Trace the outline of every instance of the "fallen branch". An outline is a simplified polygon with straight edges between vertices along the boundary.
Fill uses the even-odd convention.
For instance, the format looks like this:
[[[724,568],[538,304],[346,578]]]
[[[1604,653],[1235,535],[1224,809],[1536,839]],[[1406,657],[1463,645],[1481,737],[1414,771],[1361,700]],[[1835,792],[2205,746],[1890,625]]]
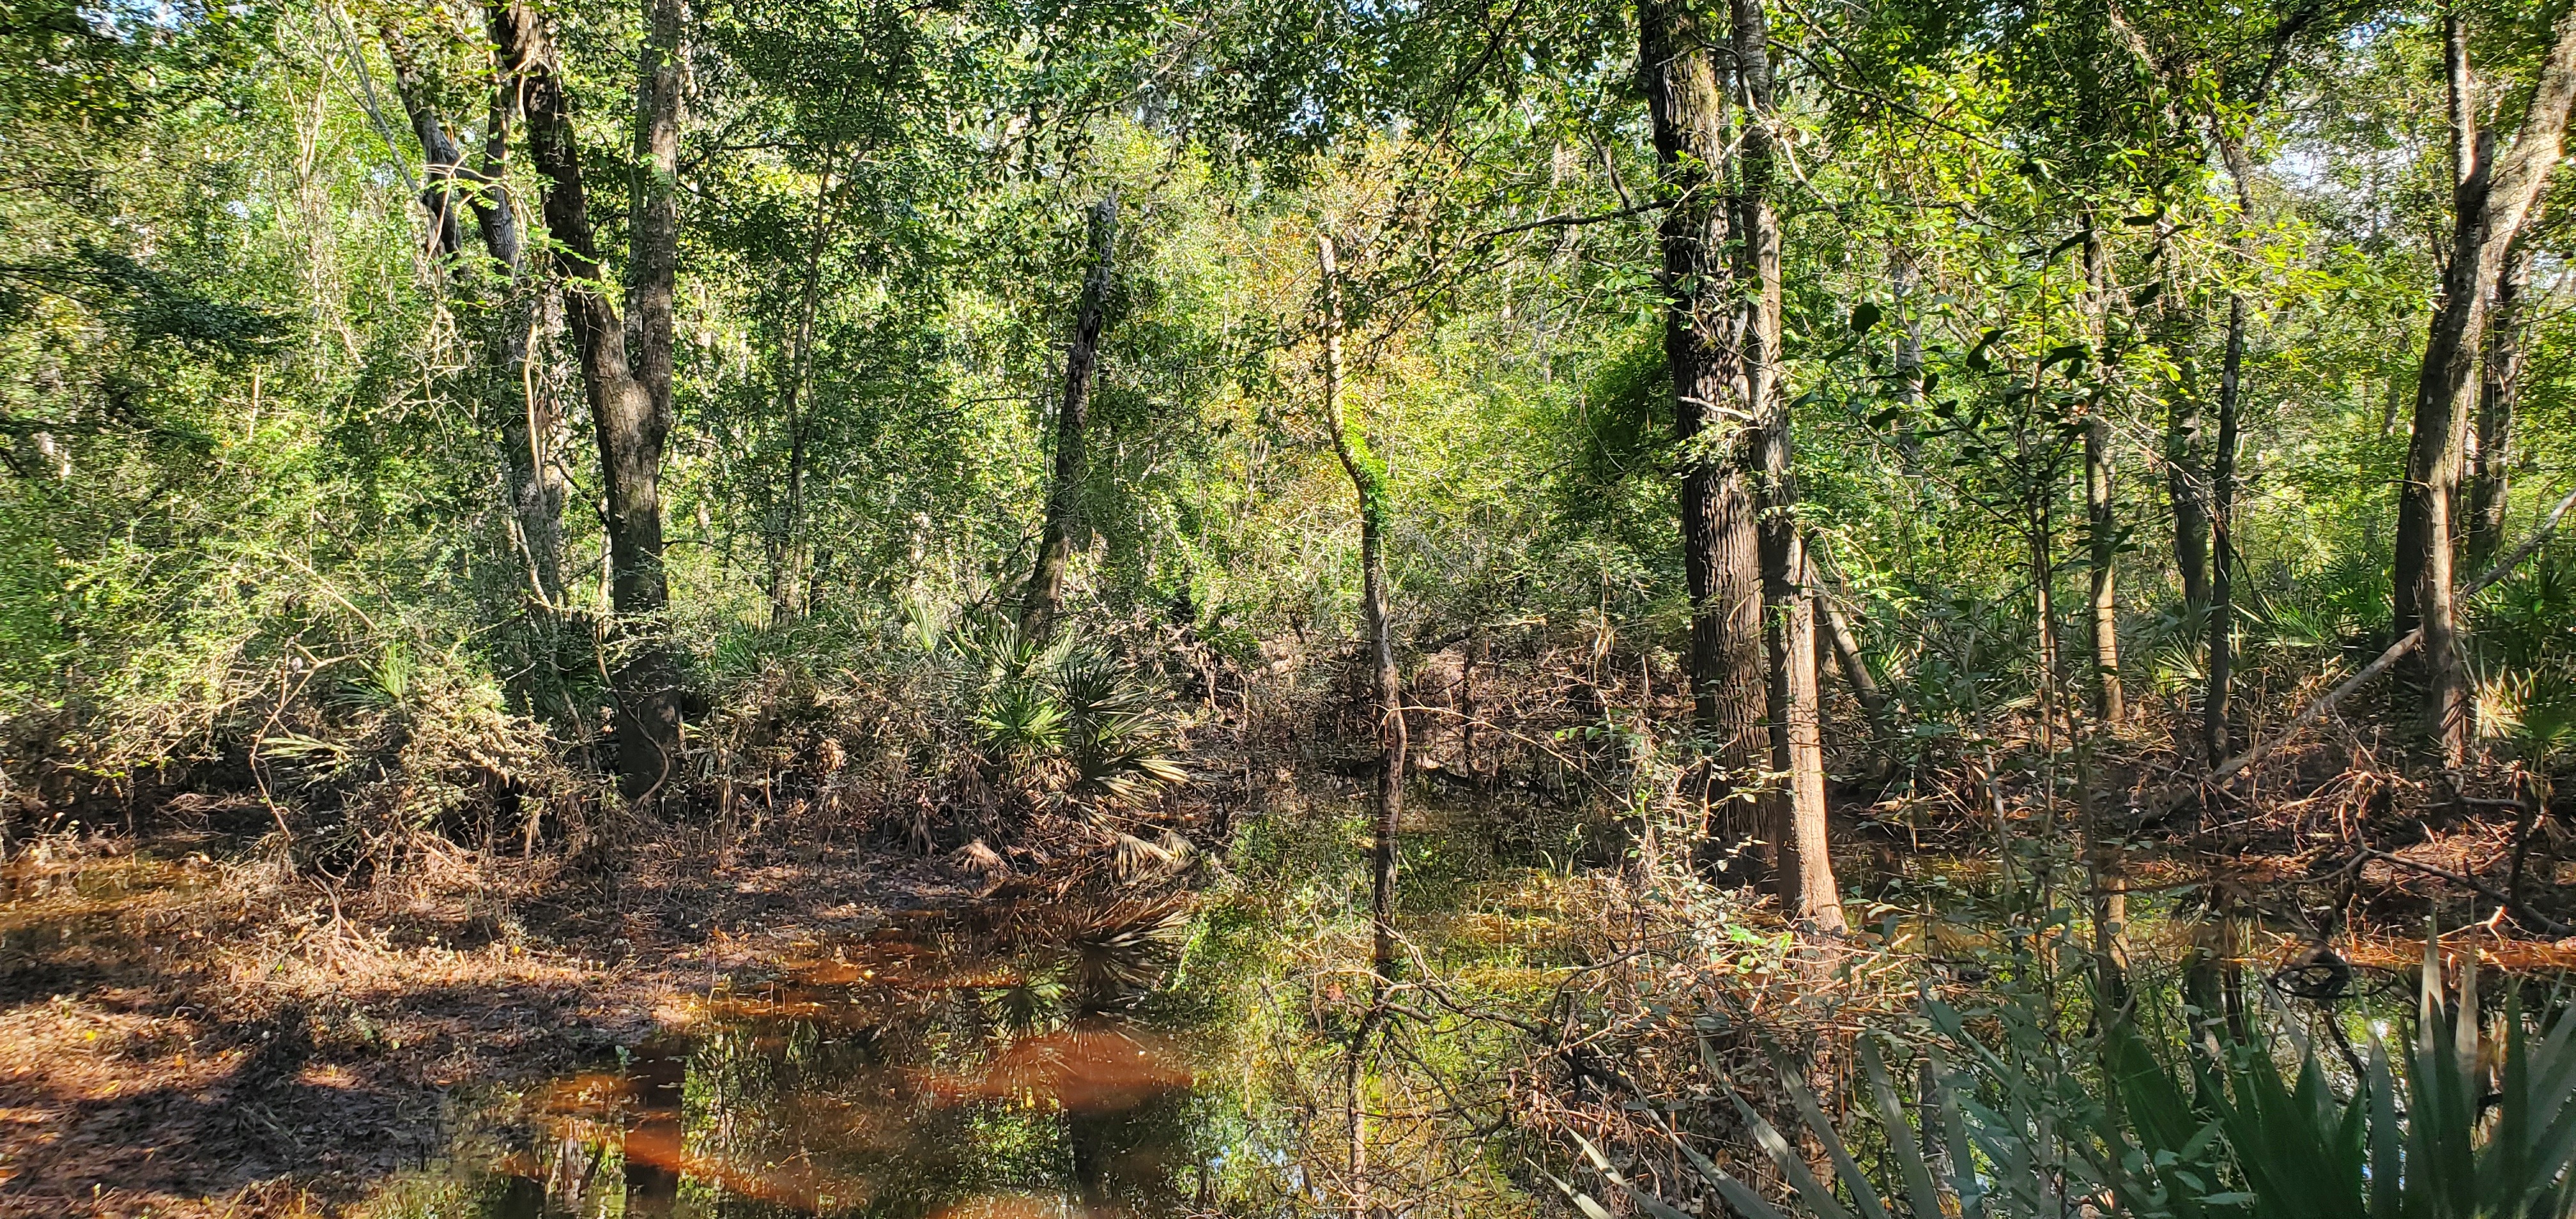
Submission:
[[[2465,886],[2495,901],[2503,908],[2553,936],[2565,936],[2576,928],[2543,915],[2530,908],[2513,896],[2495,889],[2470,876],[2363,846],[2355,858],[2353,866],[2375,859]]]
[[[2174,803],[2201,785],[2222,783],[2271,756],[2285,742],[2322,719],[2341,701],[2386,671],[2423,642],[2420,626],[2395,640],[2374,660],[2315,700],[2270,740],[2257,742],[2243,753],[2229,759],[2194,782],[2165,789],[2154,802],[2158,817],[2170,812]],[[2571,491],[2557,503],[2542,524],[2495,564],[2460,589],[2458,596],[2464,600],[2495,584],[2544,546],[2576,503],[2576,491]]]

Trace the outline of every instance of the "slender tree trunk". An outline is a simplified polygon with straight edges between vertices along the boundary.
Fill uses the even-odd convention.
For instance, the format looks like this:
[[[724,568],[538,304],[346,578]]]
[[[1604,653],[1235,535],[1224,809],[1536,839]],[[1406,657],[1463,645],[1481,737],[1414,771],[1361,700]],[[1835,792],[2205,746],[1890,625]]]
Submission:
[[[2509,252],[2494,291],[2480,385],[2475,451],[2469,474],[2467,538],[2463,553],[2467,570],[2481,571],[2491,563],[2504,538],[2510,474],[2518,455],[2513,451],[2516,417],[2523,380],[2528,323],[2526,297],[2536,245],[2530,238],[2532,220],[2527,220],[2525,230]]]
[[[1368,444],[1364,431],[1343,407],[1342,328],[1335,247],[1328,235],[1317,239],[1324,290],[1324,408],[1337,456],[1352,482],[1359,502],[1362,531],[1363,607],[1369,643],[1380,744],[1372,840],[1374,962],[1382,979],[1394,963],[1393,925],[1398,829],[1407,743],[1398,670],[1394,654],[1383,543],[1388,507],[1384,465]]]
[[[1754,437],[1743,421],[1720,410],[1738,397],[1742,340],[1732,316],[1728,218],[1714,170],[1728,160],[1726,105],[1711,43],[1696,11],[1677,0],[1638,0],[1640,67],[1660,167],[1662,275],[1667,297],[1665,349],[1673,390],[1681,482],[1680,518],[1691,615],[1689,674],[1696,722],[1713,747],[1712,799],[1735,808],[1727,793],[1765,763],[1762,736],[1767,680],[1761,625],[1762,583],[1754,498],[1747,474]],[[1743,826],[1728,826],[1700,845],[1703,861],[1714,862],[1741,846]]]
[[[1060,607],[1063,580],[1079,523],[1079,495],[1084,476],[1088,407],[1110,276],[1117,214],[1114,194],[1094,206],[1090,223],[1091,267],[1082,292],[1074,335],[1067,353],[1065,387],[1057,418],[1055,462],[1039,556],[1022,609],[1022,631],[1034,635],[1048,631]]]
[[[1921,272],[1910,250],[1900,249],[1891,255],[1890,280],[1892,303],[1901,316],[1891,360],[1898,402],[1912,406],[1923,398],[1925,387],[1920,318],[1911,301],[1921,287]],[[1905,473],[1910,477],[1922,477],[1921,440],[1909,422],[1895,432],[1895,441]]]
[[[2203,423],[2195,347],[2194,316],[2179,297],[2169,258],[2159,256],[2155,265],[2165,268],[2156,330],[2158,339],[2176,368],[2175,382],[2166,389],[2163,452],[2176,569],[2182,585],[2186,616],[2204,613],[2209,597],[2208,567],[2209,524],[2206,502],[2207,481],[2202,459]],[[2156,244],[2160,255],[2170,248],[2170,224],[2159,222]]]
[[[2211,461],[2212,573],[2208,621],[2206,679],[2202,711],[2202,744],[2210,767],[2222,766],[2233,751],[2231,705],[2232,692],[2235,550],[2232,529],[2237,486],[2236,467],[2242,405],[2243,358],[2249,320],[2247,304],[2241,292],[2230,292],[2218,407],[2217,433]],[[2252,161],[2239,141],[2222,133],[2217,141],[2235,186],[2241,226],[2252,226]],[[2249,261],[2253,252],[2251,234],[2240,238],[2240,248]]]
[[[1779,888],[1785,911],[1799,924],[1815,932],[1839,932],[1846,926],[1830,861],[1814,610],[1803,584],[1808,572],[1792,462],[1793,436],[1789,407],[1780,382],[1781,292],[1780,236],[1773,203],[1776,108],[1767,51],[1767,14],[1762,0],[1731,0],[1734,62],[1746,116],[1738,166],[1736,271],[1754,290],[1742,293],[1740,373],[1761,471],[1759,539],[1767,658],[1766,709],[1774,770],[1786,776],[1786,790],[1773,795],[1780,855]]]
[[[1836,664],[1871,726],[1874,749],[1884,754],[1893,734],[1889,700],[1869,667],[1857,633],[1835,596],[1837,590],[1819,551],[1811,545],[1808,554],[1810,575],[1818,585],[1812,592],[1819,625]]]
[[[2034,491],[2027,512],[2027,555],[2033,588],[2039,674],[2037,696],[2042,749],[2055,749],[2058,716],[2058,691],[2063,672],[2054,606],[2053,490],[2044,486]]]
[[[2470,403],[2475,357],[2484,341],[2485,309],[2503,262],[2561,154],[2571,101],[2576,101],[2576,11],[2560,16],[2551,47],[2510,151],[2495,154],[2492,140],[2477,135],[2468,90],[2465,37],[2456,14],[2446,14],[2446,45],[2451,63],[2454,155],[2461,161],[2455,189],[2453,242],[2417,383],[2396,543],[2394,630],[2401,636],[2420,627],[2424,635],[2409,673],[2420,692],[2424,727],[2445,765],[2457,765],[2465,759],[2468,733],[2467,676],[2459,645],[2453,574],[2455,524],[2450,515],[2461,478],[2462,419]]]
[[[1370,1214],[1363,1062],[1367,1044],[1385,1014],[1386,988],[1395,971],[1394,909],[1402,785],[1407,759],[1407,738],[1399,676],[1394,655],[1383,542],[1388,506],[1384,463],[1374,455],[1360,424],[1343,409],[1342,318],[1335,247],[1329,235],[1318,235],[1318,249],[1324,308],[1324,413],[1337,456],[1353,484],[1360,509],[1364,617],[1368,634],[1380,747],[1372,822],[1372,969],[1370,1006],[1352,1040],[1346,1065],[1347,1169],[1353,1219]]]
[[[2101,723],[2114,724],[2126,718],[2126,701],[2120,670],[2116,574],[2119,535],[2113,490],[2112,431],[2108,416],[2096,413],[2088,422],[2085,444],[2090,582],[2093,714]]]
[[[529,597],[538,614],[551,615],[562,605],[561,514],[566,490],[561,473],[546,452],[558,421],[551,399],[535,392],[527,364],[531,334],[544,295],[526,272],[520,223],[507,186],[508,136],[518,106],[516,89],[496,86],[491,97],[484,145],[477,165],[470,170],[435,106],[408,41],[388,22],[383,28],[384,43],[395,69],[397,92],[423,149],[428,187],[421,198],[430,216],[432,253],[459,270],[459,279],[473,291],[486,277],[453,258],[461,251],[460,210],[473,214],[499,299],[481,312],[479,390],[489,425],[497,429],[513,528],[513,544],[526,568]]]
[[[2206,478],[2201,461],[2202,423],[2198,395],[2186,377],[2184,384],[2176,386],[2167,401],[2165,456],[2169,500],[2173,521],[2174,553],[2187,613],[2197,614],[2205,610],[2210,595],[2208,565],[2210,524],[2204,493]]]
[[[1836,661],[1855,697],[1875,726],[1883,733],[1888,709],[1888,700],[1869,669],[1857,635],[1843,611],[1820,589],[1817,594],[1819,612],[1827,624],[1829,643]]]
[[[488,9],[506,77],[514,79],[526,114],[532,165],[547,186],[543,202],[596,433],[603,472],[611,608],[632,644],[612,680],[617,700],[617,767],[629,796],[641,798],[656,791],[672,773],[679,743],[680,711],[675,669],[655,622],[667,607],[659,484],[661,450],[669,425],[671,306],[676,236],[675,183],[679,95],[676,61],[679,26],[678,0],[650,0],[650,33],[639,91],[639,149],[645,153],[637,175],[632,298],[639,319],[633,347],[610,296],[596,248],[570,108],[558,74],[557,54],[525,0],[504,0]]]
[[[2125,719],[2126,707],[2120,672],[2116,580],[2119,533],[2115,512],[2111,421],[2099,402],[2087,421],[2084,453],[2090,581],[2093,716],[2107,725]],[[2105,360],[2109,300],[2107,254],[2087,215],[2088,235],[2084,246],[2090,338],[2096,360]]]
[[[771,614],[773,623],[783,623],[802,615],[807,605],[799,591],[804,573],[801,561],[804,489],[807,460],[808,410],[803,394],[811,373],[814,319],[820,293],[821,259],[830,237],[830,203],[833,167],[828,159],[818,178],[801,294],[793,333],[788,379],[780,394],[790,443],[787,490],[771,563]]]

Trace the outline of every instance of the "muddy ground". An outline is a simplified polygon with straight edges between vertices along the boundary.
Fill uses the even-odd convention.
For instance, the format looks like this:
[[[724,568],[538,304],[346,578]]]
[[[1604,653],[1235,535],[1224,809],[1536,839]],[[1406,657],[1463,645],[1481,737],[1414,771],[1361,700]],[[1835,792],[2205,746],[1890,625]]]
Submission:
[[[615,882],[464,853],[407,863],[400,886],[332,886],[271,862],[222,859],[217,843],[177,839],[132,846],[67,844],[25,854],[0,880],[0,1216],[328,1215],[389,1174],[438,1156],[470,1091],[543,1079],[685,1023],[713,980],[815,944],[868,933],[894,914],[966,904],[985,886],[951,861],[877,849],[730,850],[677,838],[641,844]]]

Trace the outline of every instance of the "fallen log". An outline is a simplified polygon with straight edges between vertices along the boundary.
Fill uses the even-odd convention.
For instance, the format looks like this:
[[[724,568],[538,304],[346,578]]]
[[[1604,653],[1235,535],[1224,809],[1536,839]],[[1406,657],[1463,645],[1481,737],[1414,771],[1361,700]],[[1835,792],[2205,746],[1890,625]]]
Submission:
[[[2315,700],[2277,734],[2252,746],[2195,780],[2159,789],[2154,800],[2143,803],[2154,810],[2143,820],[2160,820],[2184,799],[2209,786],[2221,784],[2271,756],[2280,746],[2323,719],[2338,703],[2391,668],[2423,641],[2421,627],[2398,638],[2368,664]],[[2576,491],[2572,491],[2557,503],[2543,523],[2495,564],[2460,589],[2459,597],[2465,600],[2499,581],[2544,546],[2576,503]]]

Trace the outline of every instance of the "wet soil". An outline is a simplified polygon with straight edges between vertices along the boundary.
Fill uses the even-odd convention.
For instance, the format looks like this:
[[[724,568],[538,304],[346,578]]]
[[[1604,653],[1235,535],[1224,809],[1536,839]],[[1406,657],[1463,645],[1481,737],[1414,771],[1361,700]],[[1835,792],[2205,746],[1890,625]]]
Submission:
[[[855,849],[745,855],[648,842],[616,885],[558,882],[550,892],[499,892],[471,856],[415,868],[403,891],[359,894],[258,863],[215,862],[198,842],[171,841],[22,858],[0,874],[0,1216],[164,1216],[332,1213],[395,1174],[440,1159],[473,1089],[553,1078],[639,1047],[691,1021],[713,981],[829,943],[864,937],[903,912],[962,907],[988,886],[936,859]]]

